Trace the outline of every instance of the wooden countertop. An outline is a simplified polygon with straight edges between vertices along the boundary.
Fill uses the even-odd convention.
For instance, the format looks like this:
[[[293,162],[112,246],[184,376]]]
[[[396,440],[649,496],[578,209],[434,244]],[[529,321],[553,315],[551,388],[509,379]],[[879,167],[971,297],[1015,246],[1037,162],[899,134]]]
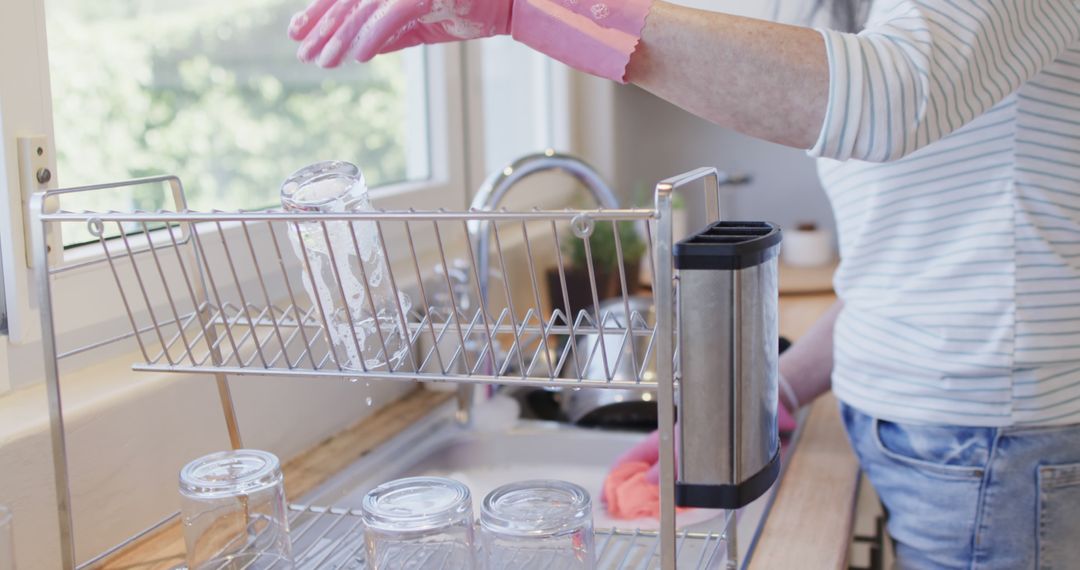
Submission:
[[[858,479],[858,465],[847,443],[834,397],[825,396],[811,406],[797,446],[778,488],[775,501],[762,528],[749,566],[751,570],[785,570],[793,568],[810,568],[821,570],[846,568],[846,559],[853,521]],[[418,390],[399,402],[390,405],[342,433],[327,440],[284,466],[289,499],[302,496],[448,399],[451,395]],[[184,544],[179,526],[175,522],[115,556],[103,567],[110,570],[168,570],[183,562]],[[832,294],[783,295],[780,304],[780,331],[787,338],[798,339],[836,300]]]
[[[818,570],[845,569],[854,520],[859,478],[859,466],[846,438],[835,398],[830,394],[818,399],[810,408],[797,444],[776,494],[774,503],[761,530],[748,567],[752,570],[784,570],[794,568],[812,568]],[[781,298],[781,334],[794,340],[802,335],[818,317],[836,301],[832,294],[785,296]]]

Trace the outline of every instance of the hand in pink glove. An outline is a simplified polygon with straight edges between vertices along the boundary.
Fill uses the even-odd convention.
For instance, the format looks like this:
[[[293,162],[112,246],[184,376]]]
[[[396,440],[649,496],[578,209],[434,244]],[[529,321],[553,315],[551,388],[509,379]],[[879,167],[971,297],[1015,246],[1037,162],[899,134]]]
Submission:
[[[583,71],[623,82],[627,65],[640,37],[652,0],[592,0],[584,3],[579,0],[316,0],[309,8],[293,18],[288,34],[295,40],[302,41],[298,55],[302,61],[315,61],[324,68],[340,65],[347,57],[367,62],[376,55],[416,45],[464,40],[504,34]]]
[[[314,61],[322,67],[336,67],[347,57],[367,62],[377,54],[389,52],[424,43],[437,43],[472,39],[510,33],[510,14],[513,0],[315,0],[305,11],[293,17],[289,30],[290,37],[302,42],[297,56],[304,62]]]
[[[632,462],[642,462],[652,466],[645,476],[646,481],[652,484],[658,484],[660,467],[658,463],[659,459],[659,432],[654,432],[646,438],[627,451],[616,460],[613,468]],[[797,427],[797,423],[786,404],[780,404],[778,408],[778,427],[781,434],[792,433]],[[603,496],[606,496],[607,491],[605,487]]]
[[[641,462],[646,463],[652,466],[646,475],[646,479],[649,483],[658,484],[659,480],[659,432],[654,431],[646,438],[621,455],[616,461],[613,467],[617,467],[624,464],[634,462]]]

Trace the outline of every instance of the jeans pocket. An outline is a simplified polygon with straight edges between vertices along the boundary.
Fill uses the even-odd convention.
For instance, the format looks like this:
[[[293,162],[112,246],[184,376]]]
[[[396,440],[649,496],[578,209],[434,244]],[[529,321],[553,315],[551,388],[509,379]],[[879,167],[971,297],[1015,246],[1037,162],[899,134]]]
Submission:
[[[879,451],[886,457],[894,462],[910,467],[928,475],[953,479],[980,479],[989,460],[989,438],[980,436],[984,430],[976,428],[956,428],[940,426],[907,426],[875,418],[872,428],[872,436]]]
[[[1039,499],[1038,516],[1038,569],[1043,570],[1064,570],[1075,568],[1080,560],[1080,491],[1080,463],[1064,465],[1040,465],[1038,472]]]

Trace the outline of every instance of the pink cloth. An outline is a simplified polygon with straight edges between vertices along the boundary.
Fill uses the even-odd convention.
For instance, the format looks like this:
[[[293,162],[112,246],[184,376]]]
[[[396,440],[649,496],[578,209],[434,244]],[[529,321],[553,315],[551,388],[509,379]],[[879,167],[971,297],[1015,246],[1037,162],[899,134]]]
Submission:
[[[627,451],[618,459],[605,480],[603,487],[602,499],[609,513],[613,518],[627,520],[646,518],[659,518],[659,432],[654,432]],[[778,425],[780,434],[789,434],[797,429],[797,422],[783,405],[778,405]]]
[[[306,62],[313,61],[324,67],[337,67],[347,58],[368,61],[378,54],[391,52],[412,46],[510,34],[517,40],[575,68],[623,83],[630,57],[636,48],[653,0],[620,0],[582,2],[578,0],[315,0],[306,10],[293,17],[289,29],[289,36],[301,43],[297,57]]]
[[[628,464],[644,463],[647,467],[644,474],[645,483],[657,484],[659,480],[659,432],[654,432],[646,438],[627,451],[616,460],[612,473]],[[783,405],[778,405],[778,430],[781,435],[786,435],[795,431],[798,426],[797,422]],[[605,483],[604,495],[605,500],[609,494],[607,484]]]
[[[628,520],[647,518],[660,519],[660,505],[659,484],[648,482],[647,475],[653,465],[643,461],[631,461],[619,465],[612,469],[604,483],[604,503],[610,516],[615,519]],[[684,512],[689,509],[677,509],[677,512]]]

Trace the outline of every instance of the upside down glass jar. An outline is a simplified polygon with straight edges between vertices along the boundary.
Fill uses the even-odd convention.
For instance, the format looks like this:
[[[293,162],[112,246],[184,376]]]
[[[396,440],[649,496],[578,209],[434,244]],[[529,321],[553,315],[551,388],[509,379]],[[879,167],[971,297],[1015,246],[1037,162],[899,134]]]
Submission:
[[[369,570],[425,570],[438,568],[472,570],[475,566],[474,537],[474,523],[471,493],[465,485],[451,479],[436,477],[417,477],[393,481],[379,486],[365,496],[362,506]]]
[[[496,489],[487,495],[482,504],[480,522],[480,547],[483,570],[593,570],[595,566],[595,554],[591,498],[586,490],[575,484],[554,480],[537,480],[509,484]]]
[[[290,540],[283,478],[278,458],[268,452],[253,450],[237,450],[212,454],[191,462],[181,470],[179,484],[182,501],[181,516],[187,550],[187,568],[194,570],[290,570],[294,567]]]
[[[286,229],[295,254],[301,265],[303,286],[314,308],[315,319],[328,328],[334,361],[343,369],[359,371],[391,368],[397,370],[403,363],[408,352],[405,318],[411,307],[410,298],[395,291],[388,276],[388,257],[382,246],[375,221],[356,221],[328,220],[290,223]],[[373,211],[364,177],[356,165],[339,161],[329,161],[311,165],[292,174],[281,186],[281,199],[284,210],[291,213],[349,214]]]

